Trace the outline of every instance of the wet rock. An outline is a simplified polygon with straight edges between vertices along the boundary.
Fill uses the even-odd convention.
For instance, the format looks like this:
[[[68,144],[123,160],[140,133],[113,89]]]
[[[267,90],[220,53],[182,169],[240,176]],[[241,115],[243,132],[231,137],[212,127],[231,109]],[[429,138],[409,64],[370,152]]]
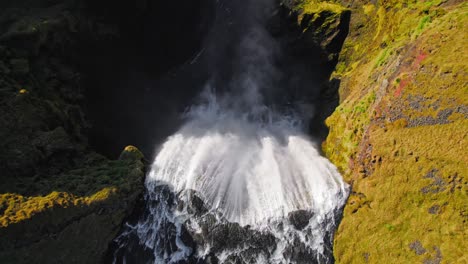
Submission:
[[[288,214],[288,218],[290,222],[296,229],[301,230],[305,228],[308,225],[309,221],[313,216],[314,215],[313,212],[304,210],[297,210],[299,211],[295,211]]]
[[[251,240],[249,243],[256,247],[261,248],[267,248],[271,250],[273,250],[276,248],[277,240],[274,235],[268,232],[255,232],[251,238]]]
[[[212,253],[210,253],[203,261],[204,262],[199,261],[198,263],[201,264],[218,264],[219,262],[218,258]]]
[[[223,249],[233,249],[237,247],[240,243],[248,238],[248,234],[245,229],[241,227],[238,223],[227,223],[225,224],[219,224],[215,226],[211,233],[208,235],[207,240],[212,242],[212,247],[214,251],[219,251]]]
[[[187,203],[187,212],[196,216],[199,216],[208,212],[208,210],[205,205],[202,199],[198,197],[195,191],[190,190],[185,192],[183,195],[186,195],[188,200]]]
[[[196,244],[195,244],[194,240],[191,235],[187,229],[184,225],[181,226],[180,237],[181,241],[187,246],[193,248],[195,248]]]
[[[313,252],[307,247],[297,238],[293,241],[293,244],[288,246],[284,254],[287,258],[298,264],[317,264],[319,263],[316,257],[318,255],[314,252]]]
[[[239,256],[229,256],[224,262],[224,263],[229,264],[244,264],[244,262],[242,260]]]

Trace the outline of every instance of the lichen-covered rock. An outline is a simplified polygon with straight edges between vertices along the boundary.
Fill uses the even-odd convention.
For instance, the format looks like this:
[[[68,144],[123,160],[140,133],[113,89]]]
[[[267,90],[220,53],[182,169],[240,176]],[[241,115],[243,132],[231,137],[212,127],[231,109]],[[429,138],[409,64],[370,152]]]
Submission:
[[[324,64],[333,67],[336,63],[344,40],[348,33],[348,27],[351,13],[349,9],[338,3],[334,3],[325,1],[308,0],[304,1],[283,1],[286,7],[292,11],[301,31],[300,39],[296,41],[297,45],[306,47],[294,47],[299,50],[304,49],[309,49],[312,47],[320,47],[320,51],[321,57],[313,59],[321,61]]]
[[[466,14],[467,4],[459,1],[416,1],[381,0],[377,1],[329,1],[329,5],[339,2],[351,11],[350,30],[341,52],[338,64],[332,78],[339,79],[340,104],[327,122],[330,132],[323,148],[326,155],[338,166],[346,180],[352,184],[352,193],[345,208],[342,222],[335,236],[334,255],[338,263],[460,263],[466,259],[465,247],[467,231],[466,224],[467,179],[466,134],[468,127],[466,111],[468,100],[466,93],[467,69]],[[313,1],[301,1],[305,4]]]
[[[140,160],[144,158],[143,154],[134,146],[128,145],[130,146],[125,147],[125,148],[122,152],[119,158],[119,160]]]

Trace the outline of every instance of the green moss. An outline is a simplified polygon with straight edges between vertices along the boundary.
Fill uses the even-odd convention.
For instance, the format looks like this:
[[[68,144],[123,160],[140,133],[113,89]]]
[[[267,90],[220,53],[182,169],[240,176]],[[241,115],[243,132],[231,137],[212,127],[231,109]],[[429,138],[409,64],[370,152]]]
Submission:
[[[299,0],[295,5],[295,10],[299,11],[304,14],[314,14],[319,13],[325,11],[329,11],[333,13],[341,13],[345,10],[347,10],[345,7],[339,4],[331,2],[332,1],[314,0]]]
[[[377,58],[375,65],[375,67],[379,67],[383,65],[387,62],[388,59],[391,54],[391,49],[388,47],[382,50]]]
[[[329,135],[326,142],[324,143],[323,148],[327,156],[333,160],[335,164],[342,172],[349,173],[349,161],[355,158],[359,141],[370,122],[370,117],[373,113],[371,107],[374,103],[376,99],[376,95],[373,90],[362,99],[357,102],[349,101],[342,103],[336,110],[326,121],[326,124],[330,127]],[[340,149],[335,148],[335,144],[339,145]]]
[[[0,216],[0,227],[8,227],[9,225],[30,219],[36,215],[57,208],[70,208],[76,206],[90,206],[95,203],[104,201],[110,198],[110,196],[115,194],[117,190],[115,187],[106,187],[89,196],[83,197],[78,197],[72,194],[64,192],[59,192],[55,191],[45,196],[25,197],[21,195],[9,193],[5,194],[0,194],[0,208],[2,208],[3,212]]]
[[[466,41],[467,3],[450,4],[439,1],[378,1],[379,10],[357,4],[351,7],[353,14],[349,36],[340,55],[340,65],[347,65],[346,69],[338,68],[334,76],[341,78],[340,94],[341,104],[327,120],[330,133],[324,145],[324,152],[339,168],[346,180],[353,184],[353,191],[345,208],[344,217],[335,238],[334,254],[338,263],[418,263],[433,260],[441,254],[443,263],[463,263],[467,258],[458,245],[464,244],[467,233],[466,225],[467,173],[465,150],[468,146],[466,141],[467,115],[458,110],[468,106],[467,88]],[[410,246],[417,242],[421,244],[425,252],[419,256]],[[442,119],[437,118],[445,113],[452,113]]]
[[[422,261],[429,253],[420,256],[411,251],[409,244],[416,240],[421,241],[426,248],[439,247],[447,263],[455,263],[463,258],[463,252],[450,246],[462,244],[466,233],[463,213],[466,208],[464,201],[468,198],[466,186],[468,170],[465,165],[468,159],[459,157],[466,145],[465,133],[468,126],[468,121],[461,121],[451,124],[431,127],[399,128],[394,127],[386,131],[377,127],[372,128],[370,141],[373,147],[372,155],[381,157],[382,162],[375,165],[375,172],[368,178],[354,180],[353,191],[364,194],[369,207],[354,208],[347,205],[343,222],[339,229],[335,244],[337,260],[343,263],[359,262],[360,255],[369,253],[373,261],[386,260],[396,263]],[[441,206],[443,210],[430,213],[434,205]],[[355,242],[363,240],[372,241],[367,245]],[[432,178],[427,176],[432,170],[437,170]],[[465,142],[465,144],[457,144],[456,142]],[[384,244],[378,243],[385,240]]]
[[[339,4],[327,1],[313,0],[302,0],[295,3],[294,8],[299,14],[298,19],[298,23],[302,25],[303,18],[308,15],[313,17],[310,20],[309,24],[314,24],[314,22],[321,18],[324,20],[320,22],[320,27],[315,31],[320,32],[325,32],[335,21],[339,20],[339,16],[344,12],[349,10],[343,6]]]

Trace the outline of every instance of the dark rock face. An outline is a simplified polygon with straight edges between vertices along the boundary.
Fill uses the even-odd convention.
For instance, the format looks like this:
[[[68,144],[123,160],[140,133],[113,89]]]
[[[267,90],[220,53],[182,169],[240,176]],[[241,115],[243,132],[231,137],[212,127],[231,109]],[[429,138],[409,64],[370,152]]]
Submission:
[[[291,95],[300,98],[305,105],[313,105],[312,109],[305,109],[311,116],[309,133],[321,140],[326,138],[328,131],[323,121],[332,113],[339,103],[338,90],[341,81],[337,79],[329,79],[338,61],[338,55],[348,34],[351,13],[348,9],[339,12],[323,11],[317,11],[317,13],[301,15],[300,11],[295,9],[294,1],[281,1],[283,4],[271,19],[269,25],[269,29],[274,37],[278,39],[284,53],[284,66],[282,70],[289,79],[284,83],[283,87],[291,87],[289,93],[286,97],[291,100]]]
[[[0,263],[96,263],[100,261],[110,242],[117,233],[124,219],[129,215],[142,193],[145,170],[142,155],[136,148],[125,148],[120,160],[112,161],[94,152],[88,145],[88,130],[90,125],[84,111],[84,89],[82,81],[83,73],[78,66],[80,38],[86,34],[99,37],[104,33],[97,29],[98,21],[84,12],[84,1],[3,1],[0,5],[0,138],[0,233]]]
[[[330,218],[318,226],[310,225],[309,221],[315,222],[313,212],[304,210],[291,212],[287,218],[273,220],[263,227],[242,226],[237,223],[227,221],[219,212],[208,210],[203,201],[195,191],[186,191],[177,194],[171,191],[170,186],[158,183],[146,198],[146,208],[139,212],[140,216],[127,223],[111,247],[106,258],[107,263],[127,261],[133,263],[159,262],[164,263],[171,261],[177,263],[258,263],[261,259],[267,262],[276,261],[291,263],[333,263],[331,248],[333,226],[326,226],[333,222]],[[316,241],[317,232],[325,232],[324,241]],[[318,253],[314,243],[324,244],[325,250]]]
[[[138,147],[148,157],[154,154],[154,147],[172,133],[182,122],[180,115],[200,91],[207,77],[179,69],[189,67],[201,48],[202,41],[211,24],[213,0],[195,1],[188,0],[176,1],[158,1],[144,0],[135,2],[119,0],[117,1],[89,1],[87,12],[93,15],[103,25],[113,30],[114,34],[96,38],[94,33],[83,38],[83,42],[79,49],[84,56],[78,60],[80,70],[84,73],[83,84],[86,88],[86,106],[88,117],[93,125],[90,130],[90,144],[99,151],[111,157],[121,149],[130,143]]]
[[[301,230],[308,225],[309,221],[312,217],[312,212],[303,210],[297,210],[299,211],[291,212],[288,216],[290,222],[296,229]]]
[[[99,155],[91,154],[86,157],[87,161],[81,164],[79,168],[56,175],[49,178],[38,179],[34,182],[22,181],[24,187],[35,191],[31,196],[25,197],[18,194],[0,194],[0,206],[4,209],[0,218],[0,263],[98,263],[102,259],[110,241],[117,233],[122,222],[131,212],[143,191],[144,163],[134,155],[134,159],[129,159],[130,154],[124,154],[129,158],[117,161],[110,161]],[[15,192],[22,193],[18,186]],[[15,203],[15,207],[10,206],[11,201]]]
[[[142,154],[135,148],[126,148],[118,161],[111,161],[95,152],[116,158],[123,147],[130,143],[145,147],[146,154],[151,154],[157,141],[169,135],[180,123],[179,115],[199,91],[208,77],[206,73],[195,71],[197,59],[208,65],[211,60],[199,56],[205,33],[211,28],[216,7],[214,1],[86,1],[82,0],[44,1],[21,0],[0,2],[0,139],[0,263],[96,263],[102,259],[110,241],[115,237],[125,219],[131,220],[144,207],[138,203],[143,190],[144,167]],[[163,222],[165,232],[160,242],[167,254],[172,254],[181,248],[175,237],[193,250],[209,245],[218,253],[223,249],[237,249],[243,245],[250,245],[220,261],[213,252],[199,258],[192,251],[187,258],[190,263],[254,263],[257,257],[269,257],[277,247],[278,239],[272,234],[220,220],[219,215],[208,211],[202,200],[194,193],[189,200],[181,200],[169,191],[164,192],[164,204],[180,207],[196,219],[198,223],[175,224],[169,221]],[[325,64],[329,65],[338,38],[327,36],[331,43],[322,45],[316,32],[307,32],[313,38],[303,38],[301,31],[285,9],[280,9],[271,20],[271,31],[287,51],[279,66],[283,69],[295,64],[290,70],[293,76],[299,76]],[[154,258],[153,251],[138,245],[135,239],[128,239],[126,246],[134,250],[129,257],[137,263]],[[311,213],[305,212],[294,216],[289,220],[298,229],[305,229]],[[329,73],[321,73],[306,82],[313,83],[327,81]],[[301,251],[290,249],[289,259],[305,259]],[[283,82],[301,83],[305,79],[297,77]],[[313,58],[318,52],[325,54],[319,63]],[[199,224],[200,230],[194,230],[191,224]],[[10,208],[10,203],[19,203],[17,208]],[[300,91],[294,96],[299,97],[305,94]],[[317,252],[310,252],[309,256],[315,256]],[[218,65],[209,65],[210,70]],[[43,203],[51,207],[40,207]],[[169,70],[181,65],[177,70]]]

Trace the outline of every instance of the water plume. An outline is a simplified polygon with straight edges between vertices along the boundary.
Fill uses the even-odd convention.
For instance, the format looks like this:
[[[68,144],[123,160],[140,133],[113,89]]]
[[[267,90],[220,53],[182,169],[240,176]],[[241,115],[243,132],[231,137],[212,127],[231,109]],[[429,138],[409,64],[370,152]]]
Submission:
[[[176,192],[187,190],[196,190],[211,209],[220,211],[228,220],[243,225],[257,225],[269,219],[282,217],[293,211],[304,209],[312,209],[321,214],[329,213],[341,202],[346,186],[336,168],[326,159],[322,157],[316,147],[302,131],[301,122],[294,116],[278,115],[266,108],[262,111],[257,109],[254,113],[233,111],[222,107],[214,96],[210,96],[208,104],[193,108],[189,113],[190,119],[179,131],[165,142],[155,159],[147,179],[147,188],[153,188],[153,182],[162,182],[173,187]]]
[[[336,227],[337,219],[348,195],[348,187],[334,165],[321,155],[318,147],[305,132],[309,115],[304,115],[299,109],[314,109],[283,100],[287,89],[280,80],[287,78],[276,66],[276,62],[281,55],[279,45],[266,29],[265,20],[272,11],[273,3],[269,0],[246,0],[242,1],[218,1],[218,7],[227,17],[218,17],[220,23],[215,25],[201,54],[197,54],[196,60],[212,61],[212,76],[198,102],[187,111],[185,124],[159,148],[146,179],[147,194],[145,212],[136,224],[130,225],[117,240],[118,248],[113,259],[128,259],[131,254],[132,236],[152,254],[152,260],[157,263],[177,263],[182,260],[203,263],[212,255],[222,263],[234,258],[244,263],[311,263],[311,255],[317,263],[332,263],[331,248],[332,235]],[[224,242],[225,237],[232,237],[232,245]],[[226,39],[226,26],[231,36]],[[218,53],[228,47],[226,53]],[[248,15],[243,19],[243,13]]]

